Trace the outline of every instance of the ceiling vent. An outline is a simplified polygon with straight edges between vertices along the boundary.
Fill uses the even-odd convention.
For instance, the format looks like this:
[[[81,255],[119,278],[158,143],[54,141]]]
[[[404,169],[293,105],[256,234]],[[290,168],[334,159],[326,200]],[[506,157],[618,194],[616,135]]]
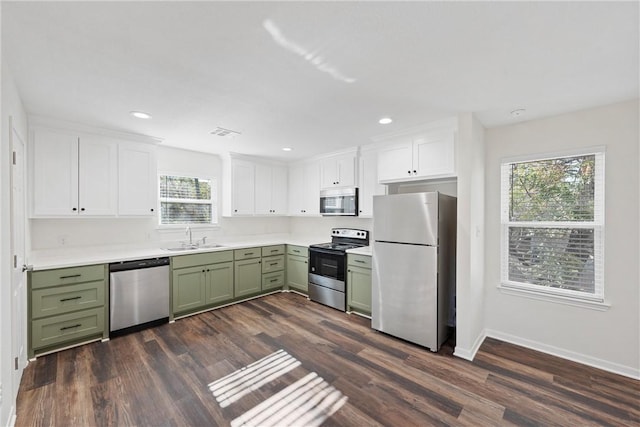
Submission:
[[[234,138],[236,136],[241,134],[240,132],[220,127],[217,127],[217,128],[210,132],[210,134],[222,137]]]

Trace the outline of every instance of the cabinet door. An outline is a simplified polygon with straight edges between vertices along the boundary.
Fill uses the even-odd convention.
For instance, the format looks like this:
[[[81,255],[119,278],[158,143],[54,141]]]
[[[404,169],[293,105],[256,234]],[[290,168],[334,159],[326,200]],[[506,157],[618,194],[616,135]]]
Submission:
[[[412,162],[413,152],[411,141],[407,141],[404,143],[381,149],[378,155],[378,179],[381,182],[405,179],[413,176],[413,166]]]
[[[254,164],[251,162],[233,159],[231,167],[232,181],[231,197],[232,209],[232,215],[254,215],[254,204],[255,186],[254,179],[255,173],[254,168]]]
[[[313,162],[292,166],[289,170],[289,190],[288,194],[289,206],[289,215],[300,216],[319,215],[320,170],[319,162]]]
[[[234,295],[233,262],[224,262],[226,263],[211,264],[206,267],[207,280],[206,283],[206,300],[207,304],[221,303],[232,299]]]
[[[305,172],[303,164],[290,167],[289,172],[289,179],[288,210],[289,215],[294,215],[298,216],[304,214],[304,194],[305,184],[304,182]]]
[[[275,166],[272,168],[271,183],[271,207],[273,211],[272,214],[277,215],[286,215],[287,211],[288,194],[287,167]]]
[[[355,155],[349,154],[347,155],[343,155],[336,158],[337,168],[338,173],[337,180],[337,185],[341,187],[350,186],[356,186],[356,159]]]
[[[331,157],[323,160],[320,163],[320,182],[321,188],[331,188],[335,187],[339,185],[339,175],[338,164],[335,158]]]
[[[239,297],[254,294],[261,291],[262,272],[261,271],[261,261],[259,257],[255,259],[251,259],[235,261],[234,266],[234,281],[235,297]]]
[[[78,135],[46,129],[36,129],[33,134],[33,147],[32,162],[33,166],[32,209],[33,216],[63,216],[76,215],[78,211]]]
[[[117,160],[117,141],[108,138],[97,136],[81,136],[79,147],[79,207],[80,215],[90,216],[95,215],[115,215],[117,211],[117,173],[118,169]]]
[[[205,273],[206,268],[202,266],[194,267],[173,270],[173,281],[172,285],[173,289],[173,300],[172,304],[174,313],[180,313],[195,310],[206,305],[205,277]]]
[[[119,143],[118,150],[118,211],[119,215],[154,215],[157,205],[158,180],[157,171],[156,149],[155,145],[130,142]]]
[[[308,292],[308,258],[305,257],[289,255],[287,258],[287,284],[291,290],[292,289],[306,293]]]
[[[268,215],[272,214],[272,170],[271,166],[256,164],[255,167],[255,214],[260,215]]]
[[[350,309],[367,314],[371,314],[371,270],[359,267],[349,266],[347,272],[347,304]]]
[[[448,176],[455,174],[455,143],[454,132],[449,131],[430,134],[413,140],[413,148],[414,168],[417,172],[417,176],[423,177]]]
[[[359,162],[359,215],[365,217],[373,215],[373,196],[386,194],[385,186],[378,183],[377,162],[377,153],[372,151],[361,154]]]

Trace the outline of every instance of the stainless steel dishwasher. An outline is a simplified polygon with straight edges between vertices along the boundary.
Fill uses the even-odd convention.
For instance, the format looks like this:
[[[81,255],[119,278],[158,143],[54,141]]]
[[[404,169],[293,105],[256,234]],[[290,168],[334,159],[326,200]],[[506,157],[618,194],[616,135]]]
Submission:
[[[110,336],[115,336],[167,322],[169,317],[169,258],[158,258],[123,262],[110,264]]]

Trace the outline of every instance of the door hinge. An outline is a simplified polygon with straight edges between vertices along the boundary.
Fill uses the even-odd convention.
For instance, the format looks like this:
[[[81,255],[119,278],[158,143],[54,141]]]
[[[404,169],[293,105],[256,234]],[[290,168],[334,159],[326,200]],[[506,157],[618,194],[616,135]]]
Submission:
[[[17,268],[17,255],[14,255],[13,258],[13,262],[14,266],[13,267],[14,269]]]
[[[15,151],[13,151],[12,154],[12,164],[15,165],[17,164],[17,155]]]
[[[15,357],[14,360],[14,369],[17,370],[19,369],[19,362],[18,357]]]

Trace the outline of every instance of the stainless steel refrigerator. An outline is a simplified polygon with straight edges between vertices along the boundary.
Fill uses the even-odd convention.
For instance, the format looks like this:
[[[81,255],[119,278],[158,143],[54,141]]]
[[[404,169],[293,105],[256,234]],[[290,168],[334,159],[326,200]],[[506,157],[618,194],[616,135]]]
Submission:
[[[455,291],[456,223],[457,199],[437,192],[373,196],[373,234],[372,327],[380,331],[426,347],[435,353],[448,337],[450,306]]]

